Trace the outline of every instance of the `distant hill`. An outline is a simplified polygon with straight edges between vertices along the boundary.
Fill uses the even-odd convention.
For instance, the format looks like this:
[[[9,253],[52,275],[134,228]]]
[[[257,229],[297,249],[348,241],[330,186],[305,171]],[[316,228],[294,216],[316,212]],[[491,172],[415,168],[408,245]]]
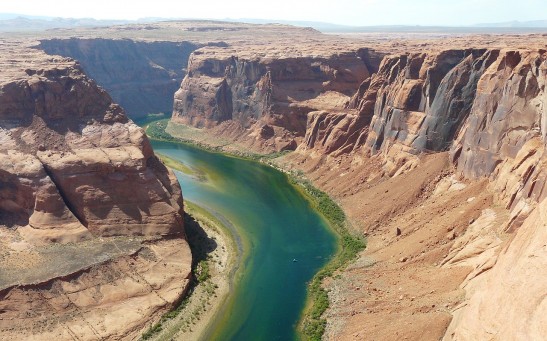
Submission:
[[[9,13],[0,13],[0,32],[37,31],[58,28],[91,27],[108,26],[133,23],[137,23],[157,21],[162,21],[158,18],[146,18],[133,21],[129,20],[99,20],[91,18],[67,18],[35,16],[22,15]]]
[[[319,30],[326,33],[373,33],[377,32],[398,33],[445,33],[492,34],[515,33],[547,33],[547,26],[462,26],[457,27],[443,26],[422,26],[418,25],[414,26],[406,25],[387,25],[383,26],[361,26],[359,27],[343,26],[335,28],[330,28],[326,30]]]
[[[483,23],[470,26],[451,27],[445,26],[395,25],[367,26],[350,26],[314,21],[282,20],[247,18],[232,19],[228,18],[221,21],[260,24],[275,23],[303,27],[311,27],[325,33],[369,33],[380,32],[403,33],[547,33],[547,20],[523,21],[515,21],[495,23]],[[135,23],[146,23],[170,20],[199,20],[194,18],[145,18],[134,20],[99,20],[91,18],[61,18],[23,15],[11,13],[0,13],[0,32],[37,31],[59,28],[92,27],[108,26]],[[208,19],[216,21],[222,20]]]
[[[473,26],[478,27],[499,27],[510,28],[508,27],[515,28],[546,28],[547,26],[547,20],[536,20],[532,21],[513,21],[494,23],[483,23],[475,25]]]
[[[460,26],[456,27],[444,26],[399,25],[356,26],[351,26],[341,25],[323,22],[308,21],[280,20],[245,18],[237,19],[224,19],[224,21],[251,23],[257,24],[276,23],[304,27],[311,27],[325,33],[368,33],[381,32],[404,33],[540,33],[547,32],[547,20],[543,20],[524,22],[515,21],[505,23],[479,24],[471,26]]]
[[[343,31],[354,27],[342,25],[329,23],[325,22],[311,21],[283,20],[264,19],[248,18],[243,18],[233,19],[227,18],[229,19],[223,19],[223,21],[248,23],[255,24],[269,24],[274,23],[279,24],[290,25],[300,27],[311,27],[320,31],[324,32],[339,31]]]

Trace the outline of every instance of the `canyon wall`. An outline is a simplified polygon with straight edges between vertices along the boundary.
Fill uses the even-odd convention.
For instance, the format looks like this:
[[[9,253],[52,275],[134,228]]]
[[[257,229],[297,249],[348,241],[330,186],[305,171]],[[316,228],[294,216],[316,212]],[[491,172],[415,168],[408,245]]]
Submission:
[[[176,178],[156,157],[143,130],[127,118],[124,111],[106,92],[84,74],[79,64],[71,59],[47,55],[18,43],[2,45],[0,95],[0,338],[64,339],[131,338],[138,336],[151,322],[177,302],[187,289],[191,268],[191,253],[184,234],[182,193]]]
[[[241,56],[212,48],[204,48],[194,52],[189,60],[188,73],[174,97],[172,122],[185,124],[197,127],[213,128],[219,126],[218,131],[225,130],[233,131],[234,125],[241,133],[240,139],[250,141],[261,141],[265,150],[267,145],[273,145],[276,150],[294,149],[306,132],[307,113],[321,109],[343,108],[360,83],[377,70],[381,55],[373,51],[366,49],[331,54],[319,53],[314,56],[298,56],[283,55],[274,57],[262,56]],[[267,142],[282,137],[282,141]]]
[[[538,165],[542,159],[545,127],[542,126],[545,102],[545,52],[524,50],[471,49],[467,50],[449,50],[426,54],[408,54],[388,56],[383,60],[378,72],[364,82],[347,106],[347,112],[313,113],[308,116],[308,125],[304,142],[299,148],[303,151],[317,150],[327,154],[345,145],[347,153],[358,149],[368,155],[382,154],[386,156],[384,162],[392,167],[392,175],[412,159],[422,153],[440,152],[450,150],[451,160],[456,166],[456,172],[471,179],[489,176],[496,183],[499,178],[505,178],[497,186],[512,208],[516,203],[515,198],[533,198],[535,202],[543,201],[543,176]]]
[[[216,50],[197,50],[189,60],[189,72],[175,96],[172,122],[195,126],[239,144],[265,152],[296,147],[296,152],[278,161],[286,167],[302,169],[319,186],[338,198],[353,222],[369,235],[369,247],[338,281],[331,290],[345,292],[344,300],[336,300],[327,330],[327,339],[345,339],[363,334],[385,340],[404,335],[414,339],[474,340],[479,339],[536,339],[546,334],[544,283],[547,256],[544,249],[545,168],[547,53],[543,48],[484,48],[436,49],[425,52],[401,52],[389,55],[363,50],[350,57],[345,55],[322,59],[307,58],[245,59]],[[388,285],[390,271],[421,277],[417,285],[425,291],[408,295],[392,294],[393,304],[407,302],[410,308],[377,305],[386,295],[403,290],[409,283],[395,279]],[[385,291],[356,291],[365,284],[381,286]],[[292,144],[264,143],[287,136],[294,140]],[[235,124],[244,133],[235,136],[231,129]],[[380,321],[388,321],[398,327],[386,328]],[[438,288],[426,294],[427,286]],[[345,322],[347,330],[338,326]]]
[[[170,113],[172,109],[172,95],[178,88],[184,76],[190,54],[201,45],[183,41],[179,42],[167,41],[138,41],[126,39],[114,39],[92,38],[88,39],[73,38],[69,39],[43,39],[37,47],[49,54],[70,57],[79,61],[87,74],[108,91],[116,103],[122,105],[130,117],[135,118],[151,113]]]
[[[466,299],[452,310],[454,317],[444,338],[448,340],[507,339],[537,339],[546,333],[544,285],[524,284],[541,282],[546,275],[547,254],[540,244],[545,244],[543,215],[545,176],[545,122],[547,67],[546,50],[504,49],[452,50],[426,54],[407,54],[385,57],[378,73],[364,83],[348,107],[355,113],[315,113],[309,115],[306,142],[298,148],[300,152],[326,154],[343,146],[356,157],[372,158],[379,161],[383,174],[389,177],[398,177],[414,168],[421,169],[423,155],[447,151],[454,166],[451,172],[458,178],[476,181],[487,178],[488,183],[483,190],[493,194],[495,204],[507,209],[507,219],[501,211],[483,211],[483,215],[489,214],[495,221],[474,223],[472,218],[467,228],[448,238],[455,241],[444,258],[438,258],[442,268],[454,271],[459,267],[466,266],[472,269],[460,286],[466,290]],[[353,132],[350,128],[365,126],[369,126]],[[451,211],[448,205],[443,214]],[[448,232],[455,227],[448,225]]]

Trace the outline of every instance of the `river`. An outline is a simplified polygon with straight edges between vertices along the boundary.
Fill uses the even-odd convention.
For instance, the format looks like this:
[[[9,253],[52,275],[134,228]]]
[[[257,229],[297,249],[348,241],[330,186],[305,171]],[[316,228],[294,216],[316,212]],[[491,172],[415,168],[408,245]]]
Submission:
[[[167,142],[151,141],[155,151],[177,160],[195,171],[199,176],[175,172],[181,184],[184,198],[225,217],[234,225],[243,245],[243,256],[238,268],[233,288],[218,317],[210,323],[208,340],[281,340],[285,341],[298,340],[296,326],[303,310],[306,297],[306,284],[323,265],[329,260],[336,250],[336,237],[328,228],[327,223],[310,205],[303,195],[291,185],[287,176],[283,173],[260,163],[210,152],[187,145]]]

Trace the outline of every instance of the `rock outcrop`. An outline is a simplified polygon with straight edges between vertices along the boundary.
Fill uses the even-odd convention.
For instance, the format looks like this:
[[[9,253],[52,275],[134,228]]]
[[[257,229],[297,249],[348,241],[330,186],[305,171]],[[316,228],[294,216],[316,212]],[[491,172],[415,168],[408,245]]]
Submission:
[[[398,177],[421,165],[424,152],[428,154],[449,151],[455,176],[468,181],[489,180],[483,191],[492,193],[499,208],[483,209],[481,217],[471,219],[469,225],[454,233],[451,226],[439,233],[449,232],[448,239],[454,241],[446,258],[431,255],[428,261],[435,260],[455,273],[465,267],[471,270],[460,284],[467,294],[467,299],[454,309],[454,316],[444,340],[509,339],[534,339],[544,334],[544,285],[531,286],[529,291],[524,283],[540,283],[547,274],[540,268],[547,258],[539,245],[546,241],[540,231],[543,224],[541,219],[545,198],[544,148],[545,144],[544,118],[546,105],[545,86],[547,79],[547,53],[543,50],[503,49],[475,49],[389,56],[383,60],[378,72],[365,82],[349,104],[345,113],[313,113],[309,115],[305,144],[299,146],[299,151],[320,157],[325,154],[336,157],[345,154],[367,159],[366,163],[379,161],[385,177]],[[384,217],[388,226],[400,215],[412,220],[416,213],[410,209],[397,212],[397,205],[387,206],[393,210]],[[368,253],[386,262],[379,271],[384,271],[389,261],[375,248]],[[418,198],[406,202],[407,207],[428,205]],[[437,241],[436,248],[423,249],[430,254],[447,246]],[[408,235],[407,243],[411,243],[420,230],[415,230]],[[369,222],[370,229],[381,235],[382,229]],[[519,320],[527,327],[517,329],[511,323]],[[449,217],[451,210],[448,205],[441,213]],[[432,195],[423,192],[420,196],[433,198],[439,194]],[[369,180],[379,178],[369,171]],[[508,290],[514,299],[505,299]],[[476,198],[472,195],[467,201],[471,202]],[[374,216],[365,206],[363,210]],[[397,241],[393,241],[392,248],[396,248]],[[345,182],[338,177],[337,183]]]
[[[84,39],[72,38],[70,39],[43,39],[38,47],[49,54],[70,57],[79,61],[87,75],[91,77],[107,90],[116,102],[122,105],[130,117],[134,118],[143,116],[147,114],[163,112],[168,113],[172,111],[172,94],[176,91],[185,75],[185,70],[190,53],[201,46],[190,42],[156,41],[137,41],[126,39],[112,39],[92,38]]]
[[[265,146],[268,140],[286,133],[290,135],[289,140],[300,141],[306,132],[307,114],[320,109],[342,108],[361,82],[376,70],[380,55],[367,49],[328,55],[308,56],[281,56],[273,58],[255,56],[251,58],[228,53],[211,48],[204,48],[194,52],[190,58],[187,75],[175,95],[172,122],[190,125],[200,128],[213,128],[225,122],[236,123],[242,131],[242,140],[249,139],[261,140]],[[296,147],[295,142],[288,141],[292,148]],[[273,149],[282,149],[278,142]]]
[[[38,69],[25,69],[26,78],[2,84],[0,102],[0,116],[2,147],[2,168],[4,188],[14,188],[3,193],[2,207],[9,207],[9,211],[19,213],[18,220],[29,222],[29,227],[39,230],[58,225],[61,212],[70,224],[79,223],[94,236],[123,235],[144,235],[149,234],[166,235],[182,231],[182,195],[174,176],[156,158],[142,129],[129,121],[120,107],[112,102],[108,94],[84,75],[77,65],[73,64],[62,68]]]
[[[453,160],[457,165],[457,170],[467,177],[474,178],[488,176],[495,180],[497,189],[507,201],[508,207],[514,208],[520,200],[530,198],[541,203],[547,194],[543,190],[545,183],[545,176],[542,165],[544,161],[544,147],[547,137],[545,118],[547,103],[547,92],[545,88],[547,81],[547,51],[504,50],[480,80],[477,87],[476,98],[469,118],[462,127],[461,131],[451,150]]]
[[[534,340],[543,340],[547,334],[547,301],[545,295],[545,284],[544,280],[547,275],[547,251],[545,247],[547,240],[547,213],[546,209],[547,201],[543,200],[518,229],[510,242],[505,244],[491,269],[466,286],[468,300],[462,307],[458,307],[455,311],[453,320],[444,338],[446,340],[504,340],[511,339]],[[487,259],[492,262],[492,258]]]
[[[184,293],[189,283],[191,256],[184,234],[182,193],[174,174],[165,167],[154,154],[144,131],[127,118],[122,108],[113,102],[109,95],[82,72],[80,65],[71,59],[47,55],[18,44],[2,46],[0,93],[0,316],[0,338],[64,339],[133,338],[163,312],[177,302]]]

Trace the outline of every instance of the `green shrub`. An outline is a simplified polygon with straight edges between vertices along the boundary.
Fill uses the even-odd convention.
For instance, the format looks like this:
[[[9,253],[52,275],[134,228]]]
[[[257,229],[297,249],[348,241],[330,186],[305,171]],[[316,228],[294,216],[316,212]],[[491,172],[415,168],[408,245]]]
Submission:
[[[196,271],[197,279],[199,283],[202,283],[206,281],[210,278],[210,273],[209,264],[207,260],[203,260],[198,263],[198,265]]]
[[[165,131],[166,127],[169,122],[169,119],[164,119],[155,121],[148,124],[145,131],[149,138],[151,139],[163,141],[168,141],[173,142],[178,140]]]
[[[312,204],[326,219],[339,236],[339,250],[335,256],[322,270],[317,273],[309,284],[308,291],[310,306],[306,312],[301,326],[303,335],[309,340],[316,341],[320,341],[325,330],[326,325],[326,321],[322,316],[329,306],[328,292],[321,286],[323,279],[333,276],[335,271],[344,267],[352,260],[357,257],[357,254],[365,248],[365,241],[349,233],[345,214],[338,204],[331,199],[327,194],[311,185],[308,181],[301,178],[301,174],[296,174],[290,177],[291,182],[303,190],[305,195],[309,198]]]

